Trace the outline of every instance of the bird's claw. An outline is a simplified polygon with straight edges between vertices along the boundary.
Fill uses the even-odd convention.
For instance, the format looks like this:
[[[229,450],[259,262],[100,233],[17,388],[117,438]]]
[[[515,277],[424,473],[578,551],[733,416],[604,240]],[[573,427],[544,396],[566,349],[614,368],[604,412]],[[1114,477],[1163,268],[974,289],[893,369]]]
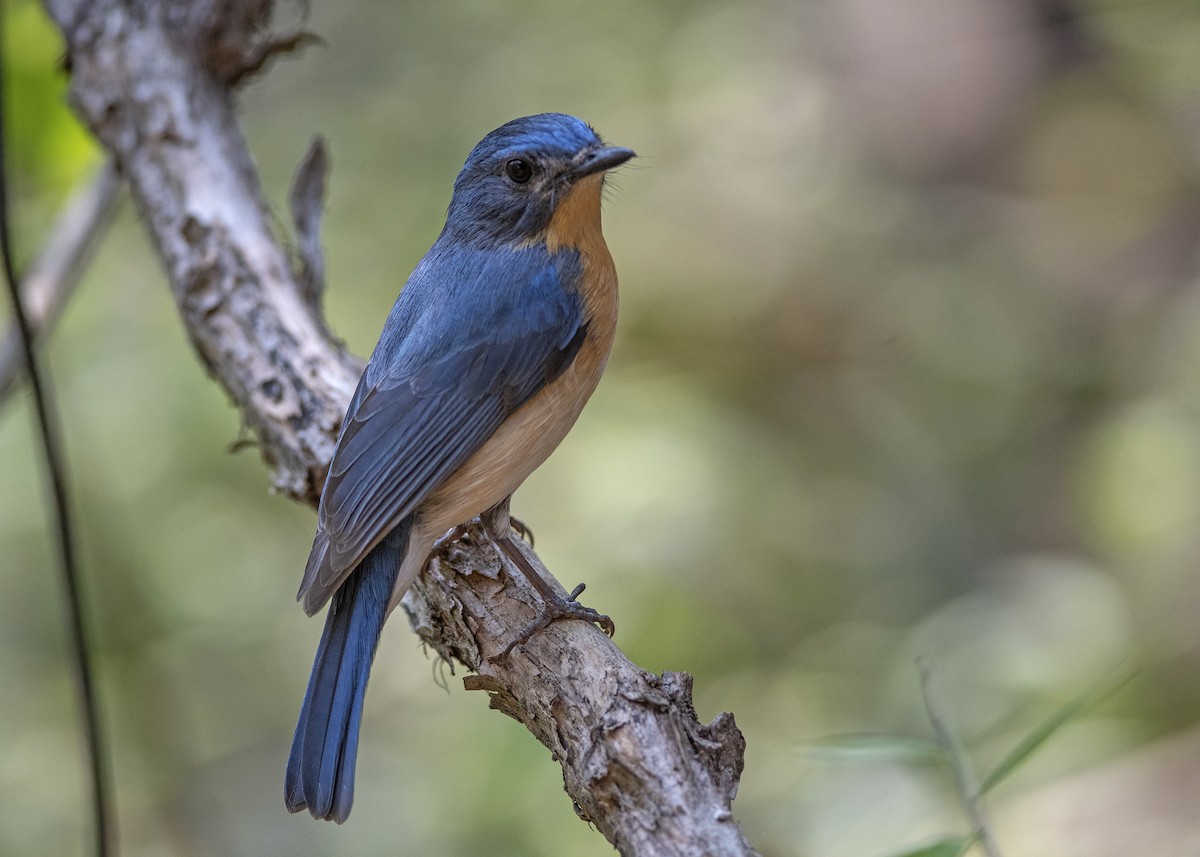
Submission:
[[[510,528],[518,534],[524,541],[528,543],[530,547],[534,547],[534,536],[532,530],[522,521],[514,517],[510,517],[509,524]]]
[[[586,587],[585,583],[581,583],[572,590],[567,599],[559,599],[548,601],[544,604],[541,615],[510,642],[503,651],[489,659],[494,662],[507,657],[514,648],[527,642],[532,636],[552,623],[561,619],[577,619],[596,624],[610,639],[615,633],[615,624],[610,617],[580,603],[576,600]]]
[[[578,596],[586,589],[586,583],[581,582],[572,590],[563,606],[569,609],[569,614],[555,618],[574,618],[583,619],[598,625],[610,639],[615,635],[615,624],[609,616],[600,613],[594,609],[577,603]]]

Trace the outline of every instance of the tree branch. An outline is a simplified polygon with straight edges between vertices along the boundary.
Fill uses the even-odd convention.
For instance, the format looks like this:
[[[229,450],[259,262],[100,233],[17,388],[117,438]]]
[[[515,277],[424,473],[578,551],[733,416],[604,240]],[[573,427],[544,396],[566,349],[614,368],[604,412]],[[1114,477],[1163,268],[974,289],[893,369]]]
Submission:
[[[512,572],[479,525],[473,524],[464,539],[446,546],[435,558],[402,601],[415,631],[445,659],[459,661],[477,674],[464,680],[466,689],[488,691],[491,707],[517,719],[545,745],[562,766],[565,787],[583,818],[593,823],[623,855],[754,855],[729,810],[742,772],[745,743],[730,714],[721,714],[709,725],[699,724],[691,700],[691,677],[682,673],[649,674],[636,666],[595,626],[579,621],[554,622],[506,657],[492,661],[538,614],[540,601],[523,576]],[[551,580],[532,549],[522,546],[525,556]]]
[[[74,107],[121,167],[167,273],[170,285],[196,352],[211,375],[223,385],[257,439],[280,492],[314,504],[342,417],[362,365],[331,338],[314,304],[304,301],[286,251],[272,234],[270,214],[236,117],[231,93],[223,81],[240,77],[230,57],[243,56],[257,64],[270,37],[260,31],[270,6],[262,0],[244,3],[248,11],[234,14],[233,0],[181,4],[155,0],[48,0],[49,11],[65,36],[72,77],[70,95]]]
[[[229,394],[256,435],[279,490],[314,505],[340,420],[362,366],[332,338],[319,314],[316,290],[294,271],[288,254],[272,234],[266,204],[234,114],[227,82],[241,78],[229,57],[259,62],[264,46],[279,43],[260,31],[271,6],[266,0],[250,0],[254,14],[225,14],[236,0],[198,0],[182,5],[160,0],[47,0],[52,14],[66,37],[72,74],[71,98],[77,110],[121,166],[164,265],[189,335],[204,365]],[[487,690],[493,707],[517,719],[551,750],[563,768],[565,787],[583,815],[626,855],[753,854],[729,811],[742,768],[744,742],[729,714],[701,726],[692,708],[690,678],[682,673],[653,676],[634,666],[598,629],[580,622],[557,622],[496,663],[489,661],[530,621],[538,601],[521,575],[510,575],[494,547],[475,525],[464,539],[446,546],[406,597],[404,605],[421,637],[445,657],[460,661],[477,674],[466,679],[467,688]]]
[[[31,333],[38,338],[53,326],[78,283],[87,258],[109,223],[116,207],[120,182],[111,160],[103,166],[88,185],[71,196],[53,226],[49,238],[22,278],[21,295]],[[25,369],[19,331],[13,322],[0,346],[0,403],[4,402],[13,390]]]

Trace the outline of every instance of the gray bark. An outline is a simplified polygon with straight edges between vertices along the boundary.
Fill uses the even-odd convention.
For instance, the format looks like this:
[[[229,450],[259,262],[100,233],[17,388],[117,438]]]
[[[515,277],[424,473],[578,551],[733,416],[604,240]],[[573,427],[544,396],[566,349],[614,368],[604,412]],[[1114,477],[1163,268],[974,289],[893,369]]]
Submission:
[[[47,0],[47,7],[66,38],[72,103],[120,168],[161,259],[186,329],[202,363],[228,393],[256,438],[277,490],[314,506],[341,419],[362,364],[342,348],[325,327],[319,307],[319,256],[308,233],[303,253],[290,254],[274,233],[260,184],[234,115],[233,86],[275,54],[304,42],[303,33],[276,39],[264,30],[272,8],[269,0]],[[565,787],[582,815],[625,855],[753,855],[729,809],[742,769],[744,742],[729,714],[702,726],[692,709],[690,676],[673,673],[656,676],[637,668],[597,628],[575,620],[555,623],[503,658],[490,662],[535,615],[538,600],[521,575],[511,575],[478,525],[435,557],[404,602],[414,627],[429,646],[473,671],[464,684],[488,692],[493,707],[519,720],[550,750],[563,769]],[[319,217],[312,189],[296,195],[311,210],[295,215],[309,233]]]

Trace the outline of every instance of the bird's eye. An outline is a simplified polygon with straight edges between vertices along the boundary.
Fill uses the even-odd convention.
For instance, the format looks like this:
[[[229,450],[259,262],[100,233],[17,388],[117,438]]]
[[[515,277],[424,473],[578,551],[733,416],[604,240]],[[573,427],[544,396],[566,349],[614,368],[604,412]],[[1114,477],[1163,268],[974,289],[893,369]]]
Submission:
[[[533,169],[529,162],[523,159],[516,158],[507,161],[505,167],[505,171],[508,178],[517,184],[525,184],[530,180],[533,174]]]

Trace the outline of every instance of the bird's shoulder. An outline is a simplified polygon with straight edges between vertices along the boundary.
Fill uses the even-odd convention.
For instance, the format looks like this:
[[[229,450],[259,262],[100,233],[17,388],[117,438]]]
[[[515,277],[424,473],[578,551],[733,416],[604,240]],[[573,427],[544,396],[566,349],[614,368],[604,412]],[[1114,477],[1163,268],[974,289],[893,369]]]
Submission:
[[[503,350],[524,341],[550,349],[561,348],[574,336],[586,312],[581,291],[583,266],[578,253],[566,249],[551,254],[544,245],[516,248],[474,248],[439,244],[432,248],[407,281],[389,315],[362,381],[369,387],[391,387],[398,383],[416,383],[420,393],[420,378],[436,376],[438,385],[447,381],[444,371],[467,371],[482,350]]]

